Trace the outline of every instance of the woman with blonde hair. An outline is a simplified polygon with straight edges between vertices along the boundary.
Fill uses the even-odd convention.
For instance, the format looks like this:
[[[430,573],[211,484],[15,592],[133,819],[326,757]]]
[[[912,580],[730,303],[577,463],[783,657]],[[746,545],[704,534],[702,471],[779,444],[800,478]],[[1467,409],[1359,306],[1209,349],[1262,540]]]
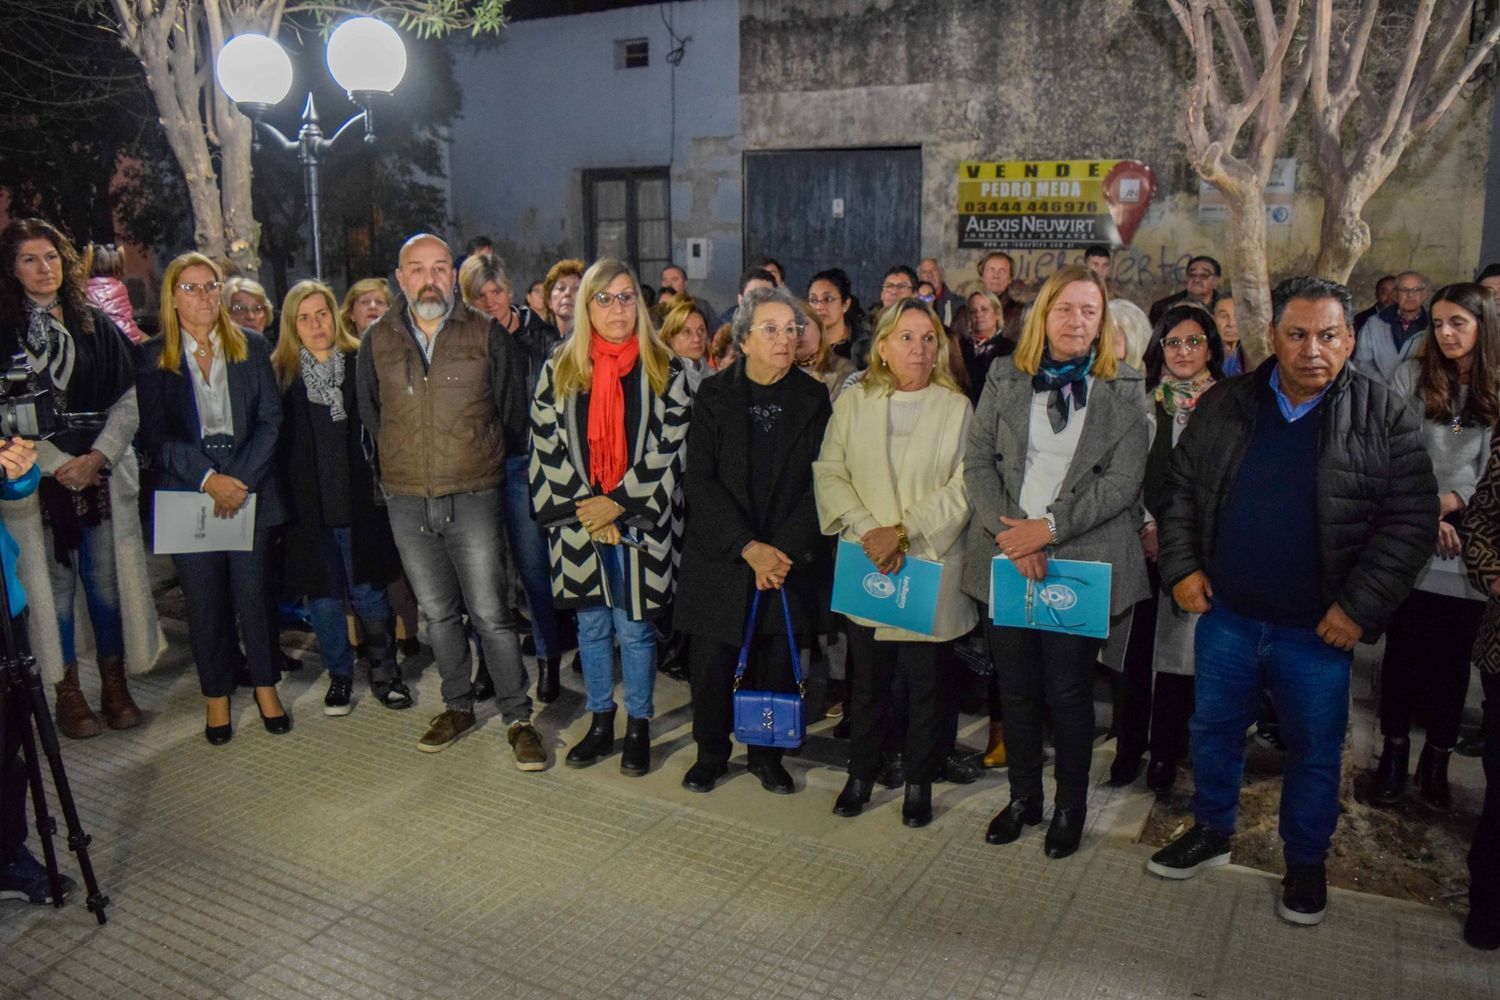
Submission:
[[[232,320],[222,293],[223,275],[210,258],[192,251],[171,261],[162,279],[160,336],[145,345],[137,383],[141,449],[157,469],[156,489],[207,493],[216,517],[236,516],[254,495],[252,548],[248,551],[194,553],[173,555],[185,598],[191,646],[207,708],[205,737],[216,746],[231,740],[230,697],[235,687],[234,622],[238,616],[257,707],[267,731],[278,735],[291,731],[291,719],[277,695],[278,670],[268,618],[266,564],[272,530],[286,519],[275,463],[282,411],[268,345],[261,334],[239,328]]]
[[[849,777],[833,808],[837,816],[858,816],[870,798],[887,729],[891,726],[893,679],[899,671],[906,679],[905,800],[902,812],[904,825],[921,828],[932,820],[931,785],[941,770],[940,662],[955,639],[969,631],[978,620],[973,602],[962,594],[964,529],[970,517],[963,476],[963,457],[972,408],[950,372],[951,341],[930,305],[907,297],[885,309],[871,345],[868,368],[862,381],[839,394],[813,470],[820,530],[858,544],[882,574],[900,571],[908,554],[944,564],[933,631],[927,634],[906,631],[848,615],[852,691]]]
[[[339,311],[339,318],[343,325],[357,341],[362,336],[364,330],[384,315],[390,307],[392,299],[388,283],[384,278],[372,277],[359,280],[349,287]]]
[[[1119,364],[1112,344],[1100,336],[1111,329],[1105,285],[1092,271],[1076,265],[1052,274],[1038,293],[1011,361],[991,366],[968,440],[965,477],[975,513],[968,532],[964,590],[983,605],[990,600],[992,558],[1002,555],[1027,580],[1044,580],[1050,557],[1109,562],[1112,566],[1110,613],[1113,624],[1150,592],[1139,538],[1140,498],[1148,446],[1142,377],[1135,369]],[[1043,817],[1042,739],[1044,714],[1050,711],[1056,750],[1056,809],[1044,844],[1047,857],[1063,858],[1077,850],[1082,838],[1094,728],[1091,679],[1101,640],[1067,633],[988,625],[989,641],[1004,709],[1011,801],[991,822],[985,839],[994,845],[1012,842]]]
[[[488,254],[474,254],[466,259],[459,269],[458,280],[460,293],[465,303],[501,324],[508,333],[515,334],[521,327],[521,316],[512,301],[513,291],[512,284],[503,264],[498,258]]]
[[[360,343],[338,317],[333,291],[319,281],[303,280],[292,287],[283,303],[280,338],[271,359],[282,389],[283,426],[280,453],[281,470],[288,489],[288,523],[285,534],[282,590],[290,599],[305,600],[330,680],[324,699],[324,715],[343,716],[351,711],[354,658],[343,607],[348,599],[360,621],[372,664],[370,682],[377,699],[388,708],[408,708],[413,702],[396,668],[386,587],[400,575],[400,564],[385,507],[375,503],[376,484],[364,450],[364,429],[358,412],[354,366]]]
[[[252,279],[236,275],[225,279],[222,291],[223,301],[233,322],[238,325],[262,334],[270,327],[275,315],[275,309],[265,289],[259,282]]]
[[[703,307],[690,297],[682,296],[665,313],[660,331],[661,339],[681,362],[687,376],[690,390],[695,394],[705,375],[710,374],[707,361],[709,345],[709,319]]]
[[[531,491],[537,519],[549,531],[554,605],[577,609],[580,658],[592,724],[585,738],[567,753],[566,764],[586,768],[613,752],[616,707],[613,695],[614,643],[619,640],[628,720],[620,770],[630,776],[644,775],[650,768],[650,725],[657,647],[652,622],[671,604],[681,535],[680,481],[691,398],[683,368],[655,333],[634,273],[621,261],[605,257],[583,274],[572,329],[542,369],[532,408]]]

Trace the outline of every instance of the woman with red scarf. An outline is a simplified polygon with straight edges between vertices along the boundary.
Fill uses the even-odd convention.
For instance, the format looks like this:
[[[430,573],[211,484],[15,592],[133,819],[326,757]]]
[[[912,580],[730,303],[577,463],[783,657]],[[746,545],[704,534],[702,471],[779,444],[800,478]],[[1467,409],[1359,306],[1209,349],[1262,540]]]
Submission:
[[[653,684],[656,670],[656,637],[651,621],[670,607],[681,536],[681,474],[691,395],[680,363],[655,333],[635,276],[626,264],[606,257],[587,269],[580,284],[573,326],[541,371],[532,408],[531,490],[538,521],[548,532],[555,607],[577,609],[580,658],[592,724],[585,738],[567,753],[565,764],[584,768],[613,753],[615,739],[614,644],[619,641],[628,719],[621,762],[622,773],[638,777],[649,771]]]

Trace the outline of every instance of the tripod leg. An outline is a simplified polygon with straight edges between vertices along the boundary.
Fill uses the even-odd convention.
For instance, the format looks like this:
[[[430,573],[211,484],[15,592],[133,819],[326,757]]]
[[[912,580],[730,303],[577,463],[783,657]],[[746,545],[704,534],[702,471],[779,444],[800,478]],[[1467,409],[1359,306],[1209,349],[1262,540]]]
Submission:
[[[52,903],[59,909],[64,903],[62,886],[54,842],[56,824],[48,810],[37,751],[28,716],[29,701],[18,697],[12,701],[12,722],[19,736],[33,804],[33,812],[47,870]]]
[[[33,662],[26,671],[26,689],[31,716],[34,721],[38,740],[49,762],[54,788],[68,831],[68,846],[76,855],[87,892],[86,904],[101,926],[107,922],[105,910],[110,900],[100,890],[87,849],[92,839],[83,829],[63,763],[55,727],[49,713],[38,673]],[[35,760],[30,728],[22,730],[27,752],[28,765],[34,769],[34,797],[41,800],[39,766]],[[58,877],[49,838],[47,842],[48,866],[55,885]],[[55,821],[48,819],[55,831]]]

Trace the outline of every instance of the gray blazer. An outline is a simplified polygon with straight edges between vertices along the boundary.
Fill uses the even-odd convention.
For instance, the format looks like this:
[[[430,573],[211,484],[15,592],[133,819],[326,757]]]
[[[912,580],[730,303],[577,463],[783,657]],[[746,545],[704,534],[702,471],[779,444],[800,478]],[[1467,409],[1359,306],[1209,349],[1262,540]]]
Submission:
[[[1114,380],[1095,380],[1089,390],[1085,425],[1058,499],[1050,506],[1060,541],[1048,554],[1055,558],[1108,562],[1113,566],[1110,615],[1117,615],[1149,595],[1150,589],[1138,533],[1141,525],[1140,497],[1150,436],[1143,405],[1144,382],[1140,372],[1122,364]],[[1008,358],[991,366],[970,430],[964,462],[965,480],[973,513],[966,537],[964,591],[987,607],[990,590],[990,563],[998,551],[993,537],[1002,530],[1001,516],[1026,518],[1019,501],[1027,454],[1032,397],[1031,376],[1019,371]]]

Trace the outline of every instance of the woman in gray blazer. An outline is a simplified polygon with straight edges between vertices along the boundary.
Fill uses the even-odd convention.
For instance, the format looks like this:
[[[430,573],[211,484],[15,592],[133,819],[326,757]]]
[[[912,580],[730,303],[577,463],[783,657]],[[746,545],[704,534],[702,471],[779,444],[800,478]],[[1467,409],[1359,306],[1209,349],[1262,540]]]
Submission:
[[[1014,355],[991,366],[971,429],[965,456],[965,480],[973,510],[966,541],[964,591],[987,606],[992,558],[1004,555],[1030,580],[1044,579],[1049,557],[1111,563],[1111,619],[1123,614],[1150,592],[1137,531],[1148,438],[1141,374],[1118,363],[1108,342],[1100,350],[1100,331],[1109,329],[1104,283],[1081,266],[1054,273],[1042,287]],[[1057,859],[1072,854],[1081,842],[1094,728],[1091,676],[1101,641],[1076,635],[990,625],[989,638],[1005,712],[1011,802],[990,823],[985,840],[997,844],[1013,842],[1027,826],[1041,823],[1043,711],[1050,711],[1056,746],[1056,809],[1045,840],[1046,855]]]

